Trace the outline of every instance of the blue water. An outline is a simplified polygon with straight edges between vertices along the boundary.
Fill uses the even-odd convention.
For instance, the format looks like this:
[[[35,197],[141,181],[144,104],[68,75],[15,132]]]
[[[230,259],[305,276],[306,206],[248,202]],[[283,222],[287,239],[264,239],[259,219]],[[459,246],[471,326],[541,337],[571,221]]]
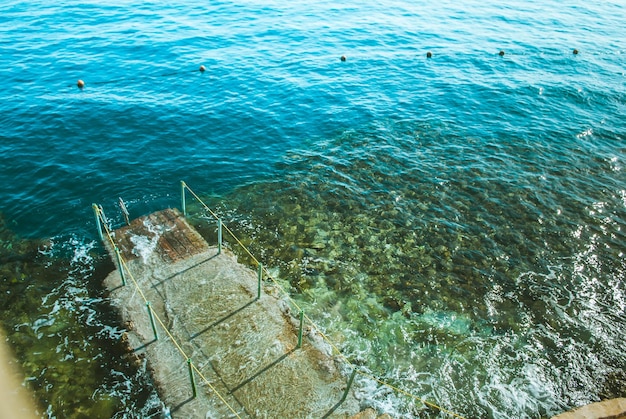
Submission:
[[[626,46],[626,10],[620,2],[512,2],[443,0],[426,4],[396,1],[368,2],[181,2],[0,2],[0,209],[8,229],[23,240],[52,239],[52,250],[29,255],[33,267],[49,266],[40,257],[65,260],[60,267],[42,274],[22,259],[6,259],[2,280],[9,296],[19,278],[31,278],[24,288],[51,303],[36,310],[7,296],[2,313],[23,310],[21,321],[2,320],[17,353],[27,354],[35,343],[14,338],[24,328],[40,330],[42,316],[54,323],[54,301],[66,302],[64,318],[78,337],[114,328],[109,338],[84,344],[93,359],[120,357],[105,348],[118,340],[122,329],[106,306],[98,280],[111,268],[98,245],[91,204],[100,203],[115,222],[122,222],[115,203],[123,196],[133,217],[179,203],[180,179],[205,196],[249,236],[331,336],[376,374],[466,417],[546,417],[591,401],[626,395],[626,355],[622,352],[626,304],[623,257],[626,222]],[[117,366],[119,381],[105,375],[89,385],[116,395],[106,416],[147,415],[156,404],[130,366]],[[428,416],[421,406],[373,390],[366,398],[374,407],[401,415]],[[65,410],[39,390],[38,396],[49,417],[81,417],[78,406]],[[1,242],[7,254],[27,252],[16,236]],[[49,334],[63,361],[64,328]],[[103,314],[83,330],[85,305]],[[39,387],[65,388],[67,381],[54,376]],[[28,375],[46,367],[28,359],[23,362]],[[72,386],[58,397],[72,399]]]

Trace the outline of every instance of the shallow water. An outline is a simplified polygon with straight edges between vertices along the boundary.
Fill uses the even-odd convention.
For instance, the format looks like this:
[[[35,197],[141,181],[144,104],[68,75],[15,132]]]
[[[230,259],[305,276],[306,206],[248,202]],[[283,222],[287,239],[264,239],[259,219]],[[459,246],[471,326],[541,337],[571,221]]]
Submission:
[[[401,387],[469,417],[549,416],[600,397],[617,397],[624,389],[622,338],[625,303],[622,253],[624,208],[623,193],[607,188],[599,191],[584,180],[590,176],[609,180],[616,169],[610,159],[591,158],[580,175],[572,173],[564,180],[554,174],[558,163],[528,168],[525,160],[493,159],[488,163],[479,162],[485,146],[471,148],[472,139],[446,143],[446,138],[434,137],[427,128],[388,123],[369,131],[344,135],[327,144],[323,155],[310,153],[291,155],[284,164],[300,166],[287,172],[309,173],[304,177],[250,186],[223,200],[222,211],[269,263],[280,268],[278,275],[285,279],[329,335],[357,362]],[[366,153],[352,153],[341,145],[355,143],[347,137],[358,137],[373,142]],[[401,138],[402,147],[371,141],[383,130]],[[503,155],[521,155],[518,146],[488,145]],[[576,196],[589,196],[589,206],[569,199],[573,190],[565,184],[576,184]],[[430,157],[416,158],[427,143]],[[454,167],[454,157],[462,155],[465,163]],[[449,167],[441,177],[443,163]],[[485,173],[486,163],[493,173]]]
[[[96,250],[96,242],[82,243],[74,236],[41,241],[20,240],[3,227],[0,229],[3,247],[0,255],[2,262],[0,292],[3,297],[0,309],[3,329],[25,376],[25,386],[34,392],[39,402],[37,412],[43,417],[151,417],[160,412],[161,405],[144,365],[134,364],[121,343],[123,329],[117,316],[98,284],[103,280],[102,273],[113,268]]]
[[[122,356],[118,338],[123,331],[99,283],[112,267],[98,242],[90,204],[99,202],[116,225],[123,223],[116,201],[123,196],[133,217],[179,203],[181,178],[211,203],[306,307],[309,314],[362,367],[412,393],[468,417],[545,417],[593,400],[625,395],[623,340],[625,306],[623,264],[626,182],[624,172],[626,83],[624,10],[620,2],[543,2],[533,4],[443,1],[421,5],[397,1],[373,2],[214,2],[206,5],[181,2],[3,2],[0,6],[0,57],[8,64],[0,69],[0,208],[6,220],[2,242],[2,323],[42,406],[43,417],[146,416],[158,411],[159,403],[142,368],[138,369]],[[418,416],[438,416],[404,397],[373,386],[362,397],[382,410]],[[76,80],[85,79],[85,89],[77,89]]]

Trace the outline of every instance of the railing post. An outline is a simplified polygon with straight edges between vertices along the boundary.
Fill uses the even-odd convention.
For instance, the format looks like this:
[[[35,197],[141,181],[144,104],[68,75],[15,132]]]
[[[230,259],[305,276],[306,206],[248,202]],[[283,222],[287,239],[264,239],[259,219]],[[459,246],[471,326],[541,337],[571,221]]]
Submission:
[[[157,340],[158,340],[158,335],[156,327],[154,320],[150,302],[147,302],[146,305],[149,315],[150,321],[154,335],[154,339]]]
[[[126,280],[125,276],[124,267],[122,263],[122,261],[119,248],[116,245],[115,250],[116,256],[119,268],[119,269],[123,287],[124,286],[126,285]]]
[[[258,286],[257,299],[260,299],[261,295],[261,286],[263,274],[263,267],[262,263],[259,263],[258,266]]]
[[[218,219],[218,254],[221,254],[222,246],[222,220],[220,219]]]
[[[345,400],[347,396],[352,385],[354,379],[357,372],[357,368],[355,367],[352,372],[350,377],[346,388],[341,399],[338,404],[342,404]]]
[[[119,197],[119,204],[127,225],[130,225],[129,214],[128,210],[127,210],[126,206],[121,197]]]
[[[302,346],[302,336],[303,332],[304,316],[304,312],[301,308],[300,313],[300,324],[298,336],[298,341],[297,348],[301,348]]]
[[[193,394],[193,398],[197,398],[197,392],[195,380],[193,372],[193,367],[191,358],[188,358],[187,361],[189,372],[192,389]]]
[[[186,183],[183,181],[181,181],[181,203],[183,215],[185,218],[187,215],[186,208],[186,204],[185,193]]]
[[[322,417],[322,419],[326,419],[330,417],[334,412],[345,400],[351,388],[352,384],[357,372],[357,368],[353,366],[353,370],[349,379],[346,387],[342,396],[340,400],[337,404],[335,404],[333,408]]]
[[[98,233],[101,241],[104,242],[104,239],[102,231],[102,227],[100,219],[100,213],[98,205],[94,203],[92,206],[94,213],[95,216]]]
[[[102,205],[98,205],[99,212],[102,222],[106,227],[110,227],[110,224],[104,212]]]

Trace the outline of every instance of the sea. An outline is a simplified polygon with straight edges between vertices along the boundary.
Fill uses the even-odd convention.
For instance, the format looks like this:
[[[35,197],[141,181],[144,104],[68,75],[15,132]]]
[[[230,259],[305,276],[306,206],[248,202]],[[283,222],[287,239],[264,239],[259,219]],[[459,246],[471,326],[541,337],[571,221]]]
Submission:
[[[165,410],[144,363],[136,363],[120,343],[125,329],[101,282],[114,268],[99,239],[92,204],[101,205],[113,226],[125,222],[117,202],[122,198],[132,218],[169,207],[180,207],[182,180],[209,204],[252,250],[352,363],[391,386],[356,378],[361,405],[395,417],[450,418],[431,403],[465,418],[546,418],[591,402],[626,396],[626,5],[623,1],[499,0],[260,1],[0,0],[0,325],[42,418],[160,418]],[[190,216],[203,219],[202,207],[190,202]]]

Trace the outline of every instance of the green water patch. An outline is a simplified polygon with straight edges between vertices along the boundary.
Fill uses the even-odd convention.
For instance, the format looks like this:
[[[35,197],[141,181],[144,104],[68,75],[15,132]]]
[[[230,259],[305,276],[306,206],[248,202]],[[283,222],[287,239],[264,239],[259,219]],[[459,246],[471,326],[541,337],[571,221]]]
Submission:
[[[275,181],[252,184],[220,199],[211,197],[206,200],[264,264],[276,268],[278,277],[327,333],[354,361],[400,384],[409,384],[415,392],[458,407],[470,417],[524,415],[535,417],[555,414],[571,406],[595,400],[602,395],[623,395],[623,383],[607,385],[626,365],[617,336],[624,327],[625,297],[623,289],[625,265],[620,243],[624,238],[626,179],[617,171],[610,153],[584,157],[576,144],[559,141],[533,144],[513,138],[503,141],[459,136],[404,123],[386,123],[361,132],[349,131],[310,150],[287,155]],[[426,374],[423,382],[411,382],[412,370]],[[204,228],[209,240],[216,241],[214,224]]]
[[[133,364],[120,340],[123,330],[115,313],[109,305],[100,286],[103,276],[113,268],[92,243],[85,244],[74,238],[43,240],[26,240],[18,237],[8,229],[4,219],[0,218],[0,320],[8,342],[18,361],[25,378],[26,387],[32,392],[39,404],[38,413],[44,417],[85,418],[144,417],[150,410],[149,405],[158,402],[156,393],[143,367]]]

